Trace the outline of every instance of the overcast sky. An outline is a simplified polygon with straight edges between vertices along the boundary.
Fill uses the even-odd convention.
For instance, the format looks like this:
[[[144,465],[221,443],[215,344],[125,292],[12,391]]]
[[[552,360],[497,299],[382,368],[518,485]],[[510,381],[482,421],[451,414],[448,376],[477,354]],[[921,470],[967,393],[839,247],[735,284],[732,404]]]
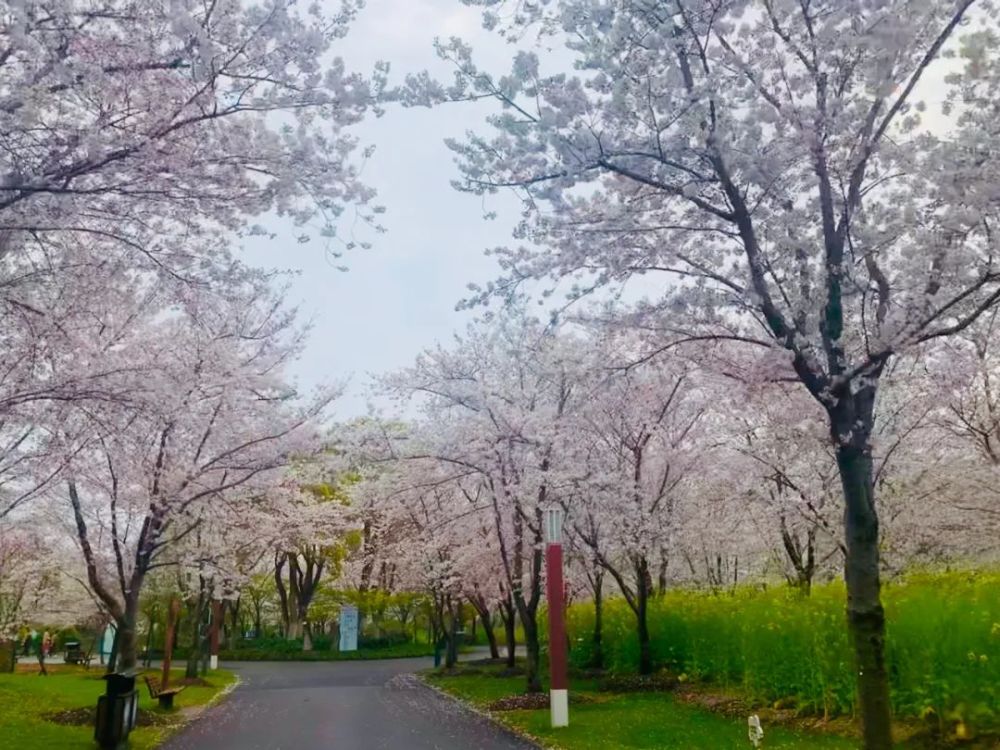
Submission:
[[[464,328],[472,315],[454,311],[470,281],[485,282],[497,274],[496,265],[482,253],[486,248],[507,242],[520,208],[512,196],[490,197],[487,207],[500,213],[496,220],[484,221],[483,199],[456,192],[449,183],[458,173],[443,139],[460,136],[469,128],[481,128],[489,106],[458,104],[432,110],[390,108],[382,118],[365,123],[357,132],[362,142],[377,148],[364,170],[365,182],[377,189],[387,233],[373,237],[373,249],[349,251],[341,260],[327,259],[320,240],[298,245],[282,231],[278,240],[253,244],[246,249],[246,259],[255,265],[298,270],[289,301],[300,305],[303,317],[313,320],[314,328],[307,351],[293,373],[302,387],[350,378],[349,389],[333,414],[339,420],[366,413],[368,375],[407,366],[421,350]],[[474,45],[479,60],[500,72],[507,68],[514,51],[480,28],[480,14],[455,0],[369,0],[353,31],[337,48],[351,70],[369,71],[378,59],[390,61],[394,82],[409,72],[429,69],[448,75],[432,49],[434,37],[460,36]],[[340,262],[350,267],[347,273],[336,269]]]

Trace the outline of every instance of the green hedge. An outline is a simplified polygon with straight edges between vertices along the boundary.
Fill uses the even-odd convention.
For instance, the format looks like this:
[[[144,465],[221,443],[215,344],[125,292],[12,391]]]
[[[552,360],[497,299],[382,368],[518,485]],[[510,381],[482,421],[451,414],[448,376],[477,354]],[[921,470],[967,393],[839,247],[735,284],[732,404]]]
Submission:
[[[741,689],[760,701],[792,700],[804,711],[833,715],[852,712],[854,699],[852,656],[845,624],[845,593],[842,583],[816,587],[808,599],[785,587],[762,590],[746,588],[725,595],[676,590],[652,602],[649,616],[653,655],[658,665],[690,678]],[[1000,573],[951,573],[919,576],[885,587],[884,596],[888,620],[888,655],[894,709],[899,715],[961,718],[983,726],[1000,724]],[[623,600],[615,598],[605,604],[604,664],[613,671],[627,672],[638,669],[638,649],[634,616]],[[588,602],[572,606],[568,615],[574,666],[585,667],[592,658],[593,607]]]
[[[319,661],[364,660],[419,657],[433,655],[433,649],[430,645],[421,643],[406,643],[374,648],[364,647],[352,652],[340,652],[336,650],[322,650],[302,651],[301,641],[286,641],[276,647],[271,644],[251,645],[220,651],[220,660],[224,661]]]

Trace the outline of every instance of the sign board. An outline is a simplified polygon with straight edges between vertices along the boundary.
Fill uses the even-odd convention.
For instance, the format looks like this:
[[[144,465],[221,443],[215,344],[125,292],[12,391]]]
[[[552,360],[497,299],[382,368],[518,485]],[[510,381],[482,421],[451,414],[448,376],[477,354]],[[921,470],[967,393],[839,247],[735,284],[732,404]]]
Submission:
[[[105,629],[101,639],[100,649],[99,649],[102,655],[110,655],[113,649],[115,634],[116,630],[114,626],[109,623]]]
[[[356,651],[358,647],[358,635],[359,615],[357,607],[349,605],[345,605],[341,607],[339,625],[340,634],[339,651]]]

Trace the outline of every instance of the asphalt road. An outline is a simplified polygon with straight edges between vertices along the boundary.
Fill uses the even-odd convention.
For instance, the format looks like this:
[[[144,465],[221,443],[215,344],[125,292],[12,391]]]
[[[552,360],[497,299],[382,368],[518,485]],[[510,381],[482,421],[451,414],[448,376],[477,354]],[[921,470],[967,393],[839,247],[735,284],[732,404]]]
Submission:
[[[377,661],[274,663],[265,662],[226,664],[241,678],[241,684],[221,703],[213,707],[163,746],[167,750],[530,750],[536,746],[517,739],[485,719],[423,685],[412,673],[431,665],[429,658]]]

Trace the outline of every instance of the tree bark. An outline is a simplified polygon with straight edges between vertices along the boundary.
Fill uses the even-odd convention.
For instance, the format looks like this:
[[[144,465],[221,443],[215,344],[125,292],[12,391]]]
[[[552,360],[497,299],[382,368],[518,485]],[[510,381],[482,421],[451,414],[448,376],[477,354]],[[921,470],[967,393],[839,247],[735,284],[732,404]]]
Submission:
[[[138,601],[126,601],[124,616],[116,622],[117,629],[115,644],[117,651],[116,658],[109,661],[109,665],[114,669],[121,671],[134,668],[137,664],[137,629]]]
[[[491,659],[495,660],[499,660],[499,650],[497,638],[493,626],[492,619],[487,617],[480,617],[483,627],[483,628],[488,641]]]
[[[602,669],[604,665],[603,652],[603,593],[601,584],[603,576],[599,576],[593,591],[594,599],[594,611],[595,615],[593,632],[592,637],[592,653],[590,666],[595,669]]]
[[[477,590],[469,599],[471,605],[475,614],[472,619],[473,627],[473,640],[475,640],[475,627],[477,616],[482,623],[483,627],[490,649],[490,659],[499,660],[499,650],[496,636],[494,628],[494,620],[488,604],[484,596]]]
[[[521,615],[525,636],[527,683],[527,692],[533,693],[542,692],[540,676],[540,647],[537,618],[536,612],[531,612],[527,617],[522,611]]]
[[[879,549],[879,523],[874,503],[873,468],[870,450],[866,445],[859,448],[855,442],[844,439],[837,447],[837,460],[845,498],[845,530],[846,544],[845,577],[847,588],[847,618],[856,658],[858,702],[862,723],[865,750],[888,750],[892,749],[890,691],[885,659],[885,617],[880,595]]]
[[[202,647],[200,632],[200,628],[202,617],[202,613],[201,598],[200,597],[191,615],[191,646],[187,656],[185,674],[185,678],[194,678],[198,676],[198,665],[201,657]]]
[[[515,610],[509,596],[504,600],[500,602],[500,613],[504,628],[506,651],[506,668],[513,669],[516,664],[516,627]]]
[[[168,606],[167,620],[165,632],[164,651],[161,682],[161,688],[165,689],[169,686],[169,682],[173,649],[175,644],[177,629],[179,618],[179,600],[173,598]]]
[[[648,594],[644,586],[640,586],[637,595],[637,608],[636,612],[637,622],[637,632],[639,644],[639,666],[638,670],[640,675],[648,675],[653,673],[653,663],[649,630],[648,625]]]
[[[460,619],[458,609],[453,604],[449,604],[449,619],[445,666],[452,669],[457,663],[458,659],[457,636]]]

